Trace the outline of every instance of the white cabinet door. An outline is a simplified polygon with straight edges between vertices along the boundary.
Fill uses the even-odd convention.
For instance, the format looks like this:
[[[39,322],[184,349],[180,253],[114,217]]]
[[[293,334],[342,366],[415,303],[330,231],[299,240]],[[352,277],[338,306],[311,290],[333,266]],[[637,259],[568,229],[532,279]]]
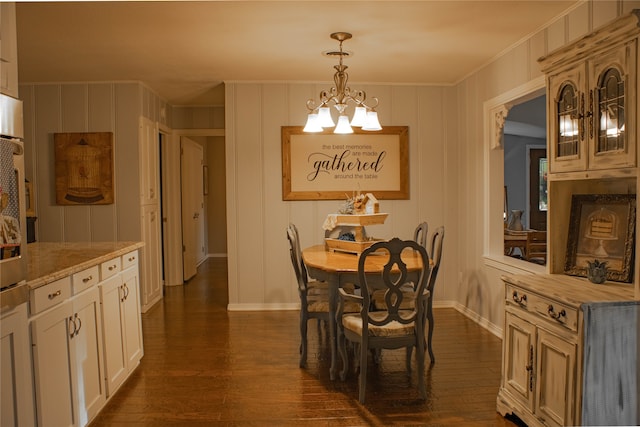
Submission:
[[[132,370],[137,366],[143,355],[143,343],[140,310],[139,287],[139,279],[138,270],[135,266],[127,269],[118,275],[110,278],[100,284],[100,292],[102,307],[102,317],[104,342],[105,370],[107,381],[107,396],[111,396],[124,381]]]
[[[159,300],[162,296],[161,235],[161,219],[158,205],[146,205],[141,207],[142,219],[142,238],[145,244],[140,250],[141,256],[141,290],[142,312],[144,312]]]
[[[71,348],[70,335],[73,329],[72,322],[72,311],[71,302],[67,301],[35,318],[31,322],[33,345],[33,360],[36,390],[37,422],[39,427],[65,427],[78,425],[75,415],[74,403],[76,399],[74,395],[75,371],[75,355]]]
[[[586,170],[588,157],[588,130],[583,119],[585,106],[585,95],[588,99],[589,93],[585,94],[587,83],[586,64],[579,64],[573,68],[548,76],[548,93],[547,97],[549,134],[551,138],[549,142],[549,169],[551,173]]]
[[[574,424],[572,410],[575,406],[575,391],[576,345],[569,342],[543,329],[538,329],[537,341],[536,404],[535,412],[538,417],[545,419],[548,424],[561,426]]]
[[[75,354],[77,377],[78,418],[80,426],[84,426],[97,415],[106,402],[106,395],[103,372],[102,321],[100,311],[98,287],[94,287],[73,299],[73,327],[72,348]]]
[[[122,307],[121,300],[124,296],[124,291],[122,288],[122,277],[118,275],[108,279],[100,284],[100,296],[102,307],[102,321],[104,345],[104,353],[106,384],[106,388],[107,396],[111,396],[122,383],[128,375],[127,361],[125,357],[125,349],[124,332],[122,322]]]
[[[589,62],[590,94],[590,101],[592,113],[588,118],[589,160],[589,169],[608,169],[630,167],[636,166],[636,102],[635,98],[636,88],[637,41],[633,40],[611,50],[605,55],[600,55]]]
[[[0,26],[1,30],[0,39],[0,92],[18,99],[18,73],[17,50],[16,11],[15,2],[0,2]]]
[[[506,328],[504,337],[503,386],[509,394],[532,412],[534,409],[533,365],[535,360],[535,326],[509,312],[505,314],[506,323],[505,321]]]
[[[0,323],[0,381],[1,385],[0,392],[0,425],[4,427],[32,427],[35,423],[33,397],[33,381],[31,365],[27,310],[27,303],[24,303],[7,313],[3,314]]]
[[[131,372],[137,365],[143,355],[143,346],[142,329],[140,312],[139,289],[139,280],[137,267],[123,271],[122,276],[122,286],[124,293],[121,303],[122,320],[125,344],[125,352],[128,372]]]
[[[139,127],[139,142],[140,164],[140,189],[141,205],[150,204],[158,204],[160,199],[159,190],[159,133],[155,124],[147,118],[141,117]]]

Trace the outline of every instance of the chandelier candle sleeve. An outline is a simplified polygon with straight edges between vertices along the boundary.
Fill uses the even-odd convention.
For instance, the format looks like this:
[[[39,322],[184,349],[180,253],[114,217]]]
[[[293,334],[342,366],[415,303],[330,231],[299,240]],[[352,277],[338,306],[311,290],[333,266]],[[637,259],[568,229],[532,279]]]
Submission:
[[[347,66],[343,64],[343,57],[349,56],[349,52],[345,52],[342,47],[343,41],[350,39],[352,34],[344,32],[331,33],[330,38],[339,41],[339,51],[329,51],[326,55],[339,57],[339,64],[334,66],[335,70],[334,77],[335,86],[328,90],[321,91],[317,102],[312,99],[307,100],[307,105],[309,112],[306,124],[303,130],[305,132],[322,132],[324,128],[330,128],[335,126],[334,133],[343,134],[353,133],[352,127],[360,127],[364,130],[371,131],[377,131],[382,129],[375,110],[378,104],[378,99],[374,97],[367,101],[366,91],[360,90],[352,90],[347,85],[348,79]],[[331,116],[330,105],[334,106],[338,112],[338,122],[336,126]],[[353,118],[349,121],[346,110],[350,103],[354,104],[355,108]]]

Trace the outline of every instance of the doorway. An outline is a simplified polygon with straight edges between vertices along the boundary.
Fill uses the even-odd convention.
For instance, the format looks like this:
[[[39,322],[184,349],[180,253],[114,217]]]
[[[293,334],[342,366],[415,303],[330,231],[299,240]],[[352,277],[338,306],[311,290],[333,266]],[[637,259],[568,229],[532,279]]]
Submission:
[[[200,232],[199,235],[204,237],[205,259],[211,257],[227,258],[226,226],[226,182],[224,129],[211,128],[213,129],[194,129],[166,130],[167,134],[162,145],[162,172],[161,177],[162,185],[163,255],[165,260],[164,271],[166,286],[179,286],[185,284],[185,275],[183,271],[183,253],[181,161],[181,138],[186,137],[199,143],[204,149],[204,165],[208,165],[208,194],[204,195],[204,233]],[[202,183],[202,170],[200,166],[199,179]]]
[[[542,95],[513,106],[509,111],[504,128],[504,184],[507,189],[508,210],[519,210],[523,212],[522,222],[525,228],[540,230],[546,230],[546,186],[540,188],[540,168],[546,167],[546,95]],[[541,206],[541,195],[544,199],[544,206]]]
[[[528,151],[529,163],[528,167],[529,173],[529,228],[541,231],[546,231],[547,227],[547,177],[548,165],[546,148],[530,148]]]

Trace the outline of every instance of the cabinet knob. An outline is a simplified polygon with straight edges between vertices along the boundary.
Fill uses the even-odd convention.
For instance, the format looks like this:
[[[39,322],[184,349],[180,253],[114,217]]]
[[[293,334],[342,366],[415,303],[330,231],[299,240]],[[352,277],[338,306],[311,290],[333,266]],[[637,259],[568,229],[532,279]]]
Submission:
[[[91,279],[92,281],[92,277],[91,275],[87,277],[82,280],[84,284],[85,283],[86,283],[90,281]]]
[[[49,294],[48,295],[48,299],[51,300],[61,295],[61,290],[57,290],[56,292]]]

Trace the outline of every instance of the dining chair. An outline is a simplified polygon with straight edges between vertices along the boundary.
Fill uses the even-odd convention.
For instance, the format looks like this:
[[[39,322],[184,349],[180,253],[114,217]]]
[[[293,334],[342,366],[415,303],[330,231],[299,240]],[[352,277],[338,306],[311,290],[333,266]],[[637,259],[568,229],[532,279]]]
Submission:
[[[433,304],[433,298],[436,281],[442,257],[444,234],[444,226],[439,226],[431,234],[427,248],[429,257],[429,263],[431,268],[428,280],[427,289],[430,293],[430,297],[424,300],[426,304],[425,314],[428,322],[428,331],[427,346],[431,362],[434,363],[435,359],[432,347],[432,339],[434,327]],[[412,298],[414,283],[406,283],[401,288],[404,294],[404,297],[401,303],[401,309],[407,309],[412,308],[416,301]],[[384,290],[376,290],[372,296],[375,309],[384,309],[385,304],[384,299]],[[411,349],[408,349],[407,358],[411,359]]]
[[[312,280],[309,279],[308,273],[302,257],[302,251],[300,246],[298,228],[291,222],[287,228],[287,236],[292,264],[295,274],[298,286],[298,291],[300,299],[300,328],[301,338],[299,367],[305,367],[307,359],[307,349],[308,345],[307,334],[308,320],[313,319],[318,319],[318,329],[320,333],[320,322],[328,323],[329,319],[329,307],[330,291],[328,282]],[[348,293],[353,293],[355,288],[353,284],[347,284],[343,286]],[[350,304],[346,309],[351,312],[356,312],[359,308],[354,304]]]
[[[414,232],[414,235],[413,240],[417,242],[421,245],[426,248],[428,233],[428,223],[426,222],[421,222],[416,228]]]
[[[430,256],[430,263],[431,269],[428,280],[427,289],[430,294],[429,298],[425,300],[426,304],[426,314],[428,322],[428,335],[427,346],[431,362],[434,363],[435,359],[432,347],[432,339],[434,327],[433,306],[433,298],[435,285],[442,257],[444,236],[445,232],[444,226],[440,226],[435,229],[430,238],[428,249]],[[410,360],[411,352],[409,348],[407,356]]]
[[[543,265],[546,265],[547,253],[547,231],[542,231],[532,230],[527,232],[525,252],[527,261]]]
[[[428,229],[428,224],[425,220],[416,227],[414,231],[413,240],[422,246],[427,248]],[[376,308],[382,308],[383,304],[384,294],[384,290],[379,290],[374,293],[372,297],[373,303]],[[401,308],[409,308],[413,301],[405,299]],[[413,285],[409,283],[404,285],[404,288],[409,291],[409,289]]]
[[[404,241],[394,237],[389,241],[382,241],[374,244],[361,253],[358,263],[358,282],[361,288],[361,295],[348,294],[343,289],[338,290],[340,295],[337,318],[338,322],[338,345],[343,365],[340,379],[345,380],[349,365],[346,352],[346,341],[352,342],[359,350],[359,401],[364,404],[365,398],[367,371],[367,360],[369,352],[381,349],[416,348],[416,358],[418,370],[418,388],[422,398],[427,398],[424,380],[424,362],[425,350],[424,327],[426,305],[423,301],[429,297],[429,292],[426,288],[430,269],[426,249],[411,239]],[[405,249],[413,249],[421,259],[422,267],[418,274],[415,287],[410,296],[417,302],[411,309],[400,309],[405,294],[401,289],[403,284],[409,281],[407,266],[402,260],[401,255]],[[370,296],[376,289],[384,289],[386,294],[384,310],[370,310]],[[365,268],[368,257],[384,257],[384,267],[380,274],[366,273]],[[344,313],[344,307],[347,302],[357,303],[360,307],[359,313]],[[407,371],[411,372],[411,364],[407,362]]]
[[[299,367],[306,367],[307,355],[307,324],[309,319],[318,319],[318,321],[329,321],[329,293],[328,284],[324,282],[310,281],[305,267],[302,258],[297,229],[292,223],[287,228],[287,236],[289,245],[291,260],[297,281],[299,298],[301,303],[300,312],[300,326],[301,342],[299,350],[300,354]]]

